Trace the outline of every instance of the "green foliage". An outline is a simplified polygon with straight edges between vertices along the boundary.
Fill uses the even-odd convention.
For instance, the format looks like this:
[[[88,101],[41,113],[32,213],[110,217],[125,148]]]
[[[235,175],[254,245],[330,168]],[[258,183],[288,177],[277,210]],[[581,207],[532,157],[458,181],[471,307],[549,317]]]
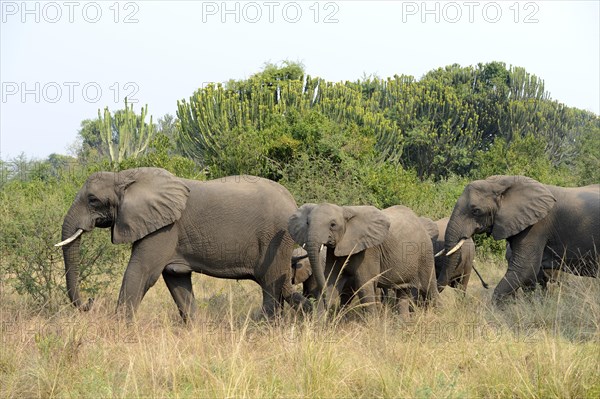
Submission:
[[[267,71],[244,82],[233,82],[224,87],[220,85],[212,85],[197,91],[188,103],[184,100],[178,103],[178,116],[181,128],[177,141],[184,153],[210,169],[212,176],[243,172],[257,174],[279,180],[285,162],[293,159],[295,151],[307,152],[310,157],[315,153],[333,160],[340,137],[329,137],[329,132],[347,131],[350,135],[340,141],[349,141],[359,132],[368,148],[361,148],[359,152],[372,152],[393,127],[378,111],[370,112],[362,105],[362,93],[359,88],[343,84],[331,84],[319,79],[304,78],[295,68],[295,73]],[[241,152],[231,146],[245,148]],[[376,108],[374,101],[371,108]]]
[[[147,105],[141,109],[141,116],[136,115],[133,109],[133,103],[129,108],[125,98],[125,105],[124,110],[117,111],[112,115],[107,106],[104,110],[103,114],[98,110],[99,129],[100,135],[104,148],[108,149],[109,159],[111,164],[115,168],[127,158],[136,158],[146,150],[151,139],[155,133],[155,127],[152,122],[152,116],[150,116],[150,122],[146,124],[145,120],[147,113]]]
[[[484,179],[492,175],[525,175],[537,179],[543,178],[550,166],[550,162],[544,155],[545,143],[538,141],[532,134],[522,138],[518,136],[509,143],[502,137],[497,138],[487,151],[478,151],[475,155],[476,172],[472,176],[477,179]]]
[[[573,184],[572,177],[566,170],[553,167],[546,154],[545,149],[547,144],[543,138],[536,138],[532,133],[522,138],[518,135],[508,144],[504,138],[497,138],[488,151],[478,151],[473,158],[476,166],[472,175],[475,179],[484,179],[492,175],[524,175],[545,183],[566,186]]]
[[[521,139],[544,142],[543,154],[533,153],[540,170],[549,161],[548,176],[563,168],[575,169],[582,150],[576,140],[590,125],[597,126],[597,116],[570,108],[551,100],[542,80],[518,67],[508,67],[499,61],[467,67],[453,65],[429,72],[419,81],[407,75],[384,79],[368,76],[359,81],[332,83],[305,75],[301,65],[288,63],[280,67],[270,64],[261,72],[244,81],[229,82],[226,86],[212,85],[197,91],[189,100],[177,103],[181,129],[176,140],[184,153],[210,169],[212,174],[227,173],[236,168],[247,168],[268,177],[281,178],[282,162],[288,162],[301,151],[314,158],[312,146],[334,141],[327,131],[332,123],[348,133],[358,128],[365,140],[360,151],[376,153],[373,163],[383,162],[401,166],[406,170],[414,170],[420,180],[440,180],[455,174],[462,176],[481,175],[473,157],[476,152],[486,152],[502,139],[509,148],[514,140],[516,148],[522,146]],[[227,148],[233,145],[245,148],[241,153]]]
[[[77,150],[76,150],[78,159],[83,162],[94,163],[109,158],[108,148],[103,145],[100,129],[101,129],[101,119],[86,119],[81,122],[81,127],[78,133],[78,139],[79,141]]]
[[[89,165],[106,161],[110,162],[110,156],[109,147],[104,143],[101,135],[102,119],[87,119],[81,122],[81,128],[78,132],[78,139],[75,150],[79,162]],[[156,135],[163,135],[167,137],[169,141],[168,152],[172,155],[182,155],[177,151],[175,139],[178,133],[178,120],[173,116],[166,113],[163,117],[159,118],[153,129]],[[148,151],[152,151],[156,145],[153,136],[148,141]],[[114,145],[117,141],[118,133],[114,133]],[[122,109],[114,114],[123,113]]]
[[[56,309],[59,305],[64,304],[67,298],[64,277],[64,269],[61,249],[52,246],[61,240],[61,228],[64,217],[81,183],[79,178],[71,176],[71,180],[65,178],[50,180],[35,178],[25,181],[14,180],[6,184],[0,191],[0,229],[2,233],[0,240],[1,270],[2,278],[19,293],[28,296],[36,305]],[[92,295],[107,285],[110,278],[119,271],[124,263],[125,248],[111,245],[109,235],[101,232],[87,234],[82,243],[80,276],[82,291]]]
[[[139,167],[157,167],[165,169],[177,176],[187,178],[202,180],[205,175],[193,161],[177,154],[175,150],[174,144],[166,134],[159,133],[150,140],[146,153],[143,156],[135,158],[128,158],[122,161],[119,165],[120,170]]]
[[[576,174],[578,177],[578,185],[598,184],[600,181],[600,119],[596,118],[593,122],[586,125],[578,139],[576,144],[578,156],[578,161],[575,166]]]

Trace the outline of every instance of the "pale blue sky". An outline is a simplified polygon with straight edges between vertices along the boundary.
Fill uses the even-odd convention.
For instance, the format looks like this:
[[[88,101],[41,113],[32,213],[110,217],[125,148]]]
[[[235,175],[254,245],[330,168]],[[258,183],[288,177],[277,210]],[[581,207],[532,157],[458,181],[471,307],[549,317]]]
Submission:
[[[177,99],[188,99],[202,84],[245,78],[260,70],[265,62],[278,62],[286,59],[303,62],[308,74],[334,81],[359,79],[365,73],[383,77],[407,73],[418,78],[431,69],[457,63],[464,66],[494,61],[522,67],[543,79],[553,98],[568,105],[600,113],[600,1],[428,1],[295,1],[216,2],[206,1],[84,1],[28,2],[24,10],[22,1],[1,0],[0,67],[2,90],[0,117],[0,156],[7,161],[23,152],[30,157],[43,158],[54,152],[65,154],[74,142],[82,119],[97,117],[98,108],[122,109],[124,96],[137,100],[136,111],[145,103],[155,119],[167,113],[175,115]]]

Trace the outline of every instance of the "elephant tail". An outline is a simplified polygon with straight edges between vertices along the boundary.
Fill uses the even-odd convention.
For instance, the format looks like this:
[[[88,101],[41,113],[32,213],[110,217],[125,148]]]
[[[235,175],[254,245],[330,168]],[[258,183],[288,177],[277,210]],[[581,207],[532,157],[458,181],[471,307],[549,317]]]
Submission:
[[[484,281],[482,277],[478,271],[473,264],[472,269],[473,269],[480,280],[482,284],[482,286],[486,289],[490,288],[489,287],[489,285]]]

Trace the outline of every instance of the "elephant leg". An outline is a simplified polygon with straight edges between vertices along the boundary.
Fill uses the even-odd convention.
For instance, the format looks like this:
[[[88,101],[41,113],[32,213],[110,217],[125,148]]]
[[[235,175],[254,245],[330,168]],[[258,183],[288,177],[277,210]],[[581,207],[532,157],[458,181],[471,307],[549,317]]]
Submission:
[[[412,297],[412,290],[409,288],[402,288],[396,290],[396,301],[395,308],[399,313],[402,319],[408,319],[410,314],[410,305]]]
[[[469,272],[467,272],[462,276],[460,284],[460,289],[465,293],[470,279],[471,272],[469,269]]]
[[[467,293],[466,292],[466,287],[470,276],[466,276],[462,275],[450,281],[449,286],[458,290],[463,294]]]
[[[337,307],[338,303],[341,309],[349,305],[353,298],[355,292],[353,288],[351,279],[347,276],[342,274],[335,275],[333,273],[327,281],[327,285],[325,288],[325,308]]]
[[[509,266],[509,268],[504,276],[495,289],[493,296],[493,300],[495,303],[499,303],[508,298],[513,297],[518,288],[522,287],[525,292],[532,292],[535,288],[535,282],[536,274],[534,267],[528,268],[517,268]]]
[[[368,313],[372,313],[376,310],[377,298],[376,296],[375,285],[373,281],[364,281],[359,280],[357,283],[357,292],[360,302],[364,307]]]
[[[543,250],[545,243],[535,236],[532,229],[527,229],[513,238],[510,243],[512,254],[509,261],[508,269],[505,275],[501,280],[494,291],[493,298],[494,303],[499,304],[506,299],[513,296],[519,287],[527,288],[535,285],[541,264]]]
[[[149,288],[153,286],[161,275],[160,268],[148,270],[142,267],[139,262],[134,261],[130,261],[126,270],[121,287],[117,304],[117,312],[122,311],[124,307],[126,319],[130,321],[132,317]]]
[[[261,284],[262,291],[263,295],[262,310],[264,314],[268,319],[272,319],[281,313],[283,306],[283,297],[282,293],[283,285],[283,281],[277,281],[267,284]],[[282,276],[279,280],[283,280],[286,276]]]
[[[257,250],[262,258],[260,264],[256,265],[254,273],[255,281],[261,286],[263,295],[262,307],[262,311],[265,316],[270,319],[280,315],[283,310],[285,300],[292,306],[296,308],[301,306],[307,310],[309,305],[304,297],[300,295],[294,295],[294,290],[292,286],[292,270],[290,266],[290,259],[292,258],[293,244],[292,240],[285,231],[280,231],[271,238],[266,247]]]
[[[397,297],[396,290],[392,288],[382,287],[377,288],[376,286],[376,290],[379,289],[379,295],[381,303],[387,305],[391,306],[393,308],[396,306],[397,302]]]
[[[192,287],[191,277],[192,273],[180,274],[175,274],[167,271],[163,271],[162,276],[177,306],[182,319],[186,322],[193,320],[197,307]]]
[[[132,254],[125,272],[122,283],[117,304],[117,312],[125,311],[126,318],[130,320],[137,309],[148,289],[154,285],[160,276],[164,268],[169,264],[177,242],[177,236],[176,231],[171,224],[150,234],[142,239],[135,242],[132,248]]]
[[[462,259],[460,268],[462,272],[461,276],[457,279],[457,288],[460,290],[464,293],[466,293],[466,291],[472,270],[472,266],[469,261],[468,258],[466,259]]]
[[[354,297],[355,291],[351,281],[348,279],[344,284],[341,290],[340,299],[340,304],[341,308],[344,308],[350,305]]]

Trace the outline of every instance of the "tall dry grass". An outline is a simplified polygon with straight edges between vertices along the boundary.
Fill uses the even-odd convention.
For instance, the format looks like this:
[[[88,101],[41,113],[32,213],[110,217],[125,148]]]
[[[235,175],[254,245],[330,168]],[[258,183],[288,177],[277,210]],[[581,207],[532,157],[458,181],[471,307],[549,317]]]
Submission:
[[[406,397],[429,398],[519,397],[600,398],[600,280],[564,275],[560,286],[552,285],[546,293],[536,292],[529,297],[522,296],[501,310],[490,306],[491,291],[484,290],[474,278],[465,297],[450,289],[442,292],[440,306],[430,310],[417,310],[410,320],[403,320],[389,308],[382,308],[376,316],[366,319],[356,312],[324,321],[295,314],[288,308],[279,323],[268,323],[256,318],[260,301],[260,289],[255,283],[220,280],[195,274],[194,285],[200,310],[198,320],[192,325],[181,325],[174,303],[162,281],[151,289],[140,307],[136,322],[128,326],[116,320],[113,314],[118,286],[100,296],[91,312],[81,313],[68,306],[53,314],[38,313],[15,294],[3,289],[1,295],[2,349],[0,353],[0,396],[9,398],[52,397],[156,397],[343,398]],[[500,262],[479,260],[478,267],[493,286],[501,277],[505,266]]]

